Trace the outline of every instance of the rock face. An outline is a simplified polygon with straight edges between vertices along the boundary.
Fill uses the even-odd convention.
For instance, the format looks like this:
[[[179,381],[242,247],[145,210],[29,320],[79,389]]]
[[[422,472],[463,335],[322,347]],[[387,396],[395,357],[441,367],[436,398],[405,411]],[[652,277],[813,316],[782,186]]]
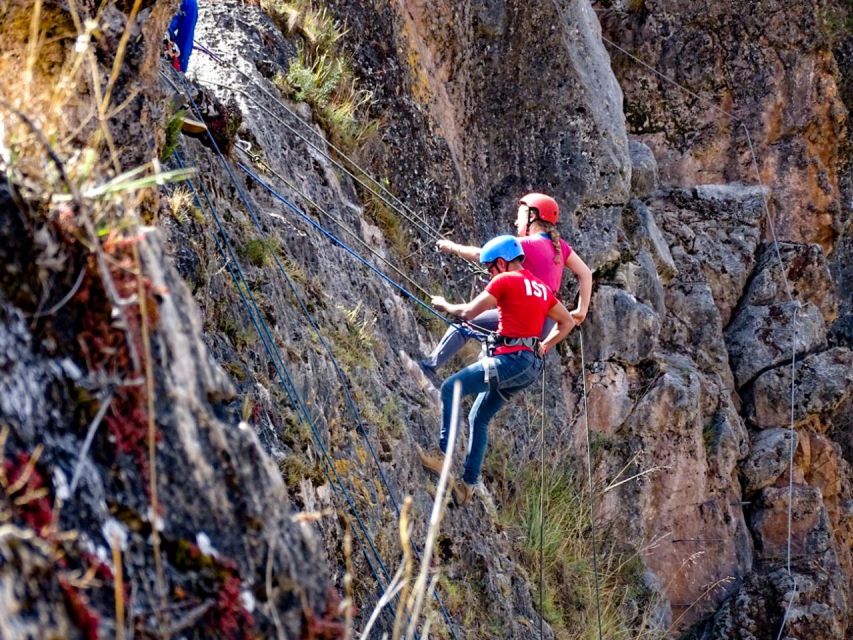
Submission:
[[[354,252],[407,287],[468,298],[477,287],[456,262],[431,251],[437,229],[472,244],[509,229],[518,196],[531,189],[554,193],[563,207],[560,230],[595,272],[596,286],[588,320],[546,363],[544,398],[534,389],[515,398],[491,426],[489,455],[474,504],[446,512],[436,544],[437,596],[429,600],[431,637],[514,638],[544,637],[593,635],[594,597],[588,585],[592,533],[620,571],[607,606],[615,636],[751,639],[782,637],[827,640],[851,635],[853,516],[852,355],[844,322],[850,313],[841,164],[845,112],[837,94],[840,79],[815,7],[726,3],[700,7],[666,0],[534,3],[511,0],[328,2],[328,10],[350,28],[343,41],[384,125],[356,159],[412,207],[376,217],[376,193],[347,174],[306,107],[284,99],[270,80],[286,70],[299,49],[254,2],[205,3],[195,38],[223,61],[195,51],[187,85],[174,73],[166,78],[197,100],[229,105],[238,142],[223,159],[208,142],[183,138],[167,167],[196,166],[199,172],[184,185],[193,204],[176,213],[174,184],[133,202],[159,227],[117,245],[106,231],[126,304],[112,306],[96,257],[76,239],[102,237],[74,224],[86,211],[42,210],[0,190],[0,427],[8,424],[0,486],[0,636],[85,637],[97,615],[103,637],[114,633],[115,543],[135,601],[127,612],[141,637],[157,628],[158,576],[186,637],[239,637],[238,628],[266,637],[339,637],[345,632],[340,597],[354,600],[360,630],[406,552],[399,535],[403,497],[411,495],[410,534],[419,555],[435,491],[412,451],[435,443],[439,415],[432,399],[406,374],[401,349],[413,356],[430,348],[444,327],[396,286],[353,258]],[[116,93],[130,106],[115,124],[123,162],[130,164],[160,148],[165,120],[155,61],[171,3],[145,4]],[[756,185],[741,123],[667,87],[612,48],[613,70],[594,9],[600,13],[605,35],[745,122],[758,153],[763,185]],[[143,302],[151,304],[156,478],[152,481],[144,370],[131,364]],[[546,610],[538,610],[539,447],[546,459]],[[17,1],[0,31],[16,41],[0,63],[26,58],[27,8]],[[107,3],[100,53],[108,58],[123,29],[128,3]],[[76,543],[51,537],[52,508],[40,489],[64,501],[57,522],[80,533]],[[74,33],[64,3],[45,3],[58,31]],[[586,453],[591,452],[595,530],[590,527]],[[108,403],[87,455],[80,454],[88,430]],[[778,221],[779,249],[768,237],[768,208]],[[121,280],[133,266],[136,250],[144,282]],[[391,633],[394,613],[388,609],[374,630]],[[85,590],[75,579],[89,570],[100,578]],[[78,291],[44,317],[58,293]],[[72,40],[50,36],[49,46],[72,48]],[[151,551],[155,531],[161,548],[159,568]],[[574,303],[572,277],[562,299]],[[153,513],[151,486],[162,509]]]
[[[658,162],[662,183],[682,186],[739,181],[757,183],[750,146],[754,148],[762,182],[772,189],[778,233],[789,240],[818,243],[829,251],[839,232],[838,222],[845,214],[841,205],[839,175],[847,111],[839,90],[839,68],[832,50],[834,41],[844,36],[845,7],[831,0],[796,6],[773,0],[758,3],[736,0],[707,6],[668,0],[615,1],[595,1],[605,36],[616,45],[610,47],[614,70],[625,95],[625,114],[629,133],[652,148]],[[682,91],[653,72],[650,68],[686,88]]]
[[[137,235],[124,235],[118,228],[151,212],[146,199],[74,199],[64,209],[45,205],[39,190],[67,193],[68,174],[54,186],[38,169],[64,161],[67,173],[79,169],[61,138],[70,134],[77,156],[84,143],[86,122],[77,122],[76,102],[65,115],[75,133],[51,134],[49,118],[39,122],[54,140],[51,157],[34,155],[25,138],[13,138],[23,161],[3,165],[4,177],[0,193],[0,392],[0,635],[4,638],[115,638],[118,614],[138,638],[164,632],[183,637],[300,636],[312,617],[326,615],[328,575],[323,554],[312,531],[291,519],[295,511],[280,473],[251,429],[238,427],[239,415],[224,408],[236,391],[203,342],[201,320],[189,291],[165,253],[160,233],[140,228]],[[115,119],[118,164],[160,147],[159,128],[138,119],[161,109],[156,67],[169,9],[164,4],[145,11],[129,28],[134,34],[113,89],[126,108]],[[40,35],[71,57],[75,44],[72,17],[64,3],[46,3]],[[27,2],[5,5],[2,42],[26,41],[33,9]],[[101,48],[111,61],[128,17],[113,3],[104,3]],[[31,90],[59,81],[63,57],[45,56],[36,67]],[[97,143],[91,143],[88,170],[79,180],[109,180],[99,163]],[[62,75],[79,100],[85,100],[87,82]],[[0,140],[0,156],[7,158],[9,138]],[[4,106],[3,125],[17,131]],[[15,79],[3,74],[3,85],[14,86]],[[134,136],[133,147],[122,136]]]

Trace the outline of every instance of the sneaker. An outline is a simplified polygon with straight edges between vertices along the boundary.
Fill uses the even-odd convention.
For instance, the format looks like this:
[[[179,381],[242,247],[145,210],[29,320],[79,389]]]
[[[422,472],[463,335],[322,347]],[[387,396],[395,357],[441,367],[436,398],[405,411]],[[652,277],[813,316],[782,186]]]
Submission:
[[[187,116],[182,119],[181,128],[182,133],[191,137],[200,137],[208,131],[207,127],[204,122],[198,120]]]
[[[417,364],[421,371],[430,383],[437,389],[441,388],[442,381],[434,366],[427,364],[425,360],[418,360]]]
[[[454,501],[457,507],[461,507],[470,501],[474,494],[474,485],[471,485],[460,479],[453,484],[453,493]]]
[[[427,452],[422,449],[419,445],[416,445],[417,453],[421,464],[426,471],[436,475],[440,475],[443,466],[445,454],[439,448],[434,448]]]

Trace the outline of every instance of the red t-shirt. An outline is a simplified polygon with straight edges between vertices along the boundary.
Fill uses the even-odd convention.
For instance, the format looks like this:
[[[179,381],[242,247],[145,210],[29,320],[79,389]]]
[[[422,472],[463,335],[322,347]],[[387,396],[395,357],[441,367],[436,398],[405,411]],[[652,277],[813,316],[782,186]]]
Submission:
[[[550,310],[557,302],[551,289],[526,269],[502,273],[494,277],[486,287],[486,291],[496,298],[499,319],[498,334],[507,337],[540,337],[545,319]],[[495,349],[495,354],[507,354],[529,348],[520,346],[502,346]]]

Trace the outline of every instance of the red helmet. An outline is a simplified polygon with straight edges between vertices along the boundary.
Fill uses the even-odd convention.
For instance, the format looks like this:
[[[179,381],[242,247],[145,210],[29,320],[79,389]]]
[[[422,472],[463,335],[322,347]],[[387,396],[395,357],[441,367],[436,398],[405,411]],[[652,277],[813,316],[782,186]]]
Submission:
[[[558,223],[559,217],[559,205],[552,197],[539,193],[530,193],[519,199],[519,204],[523,204],[527,206],[531,209],[535,209],[539,219],[554,224]]]

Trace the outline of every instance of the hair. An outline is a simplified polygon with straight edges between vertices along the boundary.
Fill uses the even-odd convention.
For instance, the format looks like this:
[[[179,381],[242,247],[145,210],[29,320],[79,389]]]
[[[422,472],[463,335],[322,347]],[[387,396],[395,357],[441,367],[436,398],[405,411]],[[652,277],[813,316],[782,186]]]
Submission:
[[[549,236],[555,252],[553,260],[555,264],[560,264],[562,261],[562,252],[560,240],[560,234],[556,227],[553,223],[543,220],[537,217],[529,224],[537,223],[541,228],[542,232],[547,233]]]

